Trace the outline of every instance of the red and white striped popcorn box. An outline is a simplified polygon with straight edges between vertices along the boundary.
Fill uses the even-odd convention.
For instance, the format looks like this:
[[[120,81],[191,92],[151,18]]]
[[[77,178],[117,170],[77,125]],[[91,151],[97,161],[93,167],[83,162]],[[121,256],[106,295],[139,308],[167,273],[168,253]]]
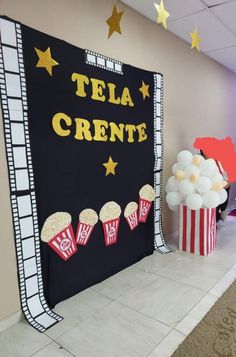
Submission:
[[[131,230],[134,230],[138,225],[138,212],[137,210],[128,216],[126,218],[127,221]]]
[[[74,235],[73,229],[71,223],[69,226],[59,233],[53,238],[49,241],[48,242],[49,245],[63,260],[67,261],[73,254],[77,252],[77,248]]]
[[[104,232],[105,244],[107,246],[114,244],[117,242],[118,231],[119,227],[120,219],[118,216],[118,218],[105,222],[103,222],[103,228]]]
[[[76,236],[76,244],[81,245],[87,245],[89,239],[94,228],[95,227],[87,224],[81,223],[79,222],[78,224]]]
[[[147,219],[151,208],[152,202],[149,201],[142,198],[140,198],[139,201],[138,222],[140,222],[145,223]]]
[[[215,248],[216,244],[216,208],[208,209],[202,208],[198,210],[192,210],[184,205],[180,205],[179,224],[179,250],[185,251],[197,254],[204,255],[208,255]]]

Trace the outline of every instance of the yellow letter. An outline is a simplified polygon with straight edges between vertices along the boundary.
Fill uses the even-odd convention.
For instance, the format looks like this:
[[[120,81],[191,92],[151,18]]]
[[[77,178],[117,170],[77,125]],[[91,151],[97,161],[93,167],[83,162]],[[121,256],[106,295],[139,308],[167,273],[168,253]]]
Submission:
[[[94,132],[95,134],[93,138],[96,141],[107,141],[108,138],[106,134],[105,136],[106,131],[104,130],[108,128],[108,123],[106,121],[102,120],[93,120],[94,128],[95,132]]]
[[[115,136],[118,137],[121,142],[123,142],[123,138],[124,130],[125,125],[123,124],[119,124],[119,128],[115,123],[111,122],[108,124],[110,125],[111,133],[110,140],[111,142],[115,142],[116,140]]]
[[[105,96],[103,94],[103,89],[105,89],[105,83],[104,81],[93,78],[91,78],[92,86],[92,94],[91,98],[94,100],[98,100],[104,102],[105,100]]]
[[[129,90],[129,88],[125,87],[123,90],[122,96],[121,99],[121,104],[125,106],[128,104],[131,107],[135,106],[134,105],[134,104],[131,97]]]
[[[85,87],[85,83],[87,85],[89,84],[89,80],[87,76],[77,73],[73,73],[71,78],[73,82],[77,81],[77,88],[76,95],[82,97],[86,97]]]
[[[108,83],[107,85],[109,89],[109,102],[114,104],[118,104],[116,105],[120,104],[120,97],[115,98],[115,91],[116,85],[112,83]]]
[[[133,135],[136,130],[136,127],[133,125],[127,124],[125,127],[126,132],[128,132],[128,141],[129,143],[133,143],[134,141],[134,135]]]
[[[87,120],[80,118],[75,118],[76,126],[76,131],[75,138],[79,140],[83,140],[84,139],[91,142],[92,138],[89,128],[90,130],[90,124]]]
[[[147,140],[147,135],[145,131],[146,127],[146,123],[142,123],[142,124],[136,126],[136,128],[139,134],[139,138],[138,142],[141,142]]]
[[[57,135],[62,136],[69,136],[71,131],[68,129],[63,129],[61,125],[61,121],[64,120],[67,126],[71,126],[72,122],[71,118],[65,114],[63,113],[58,113],[56,114],[55,114],[52,120],[52,126]]]

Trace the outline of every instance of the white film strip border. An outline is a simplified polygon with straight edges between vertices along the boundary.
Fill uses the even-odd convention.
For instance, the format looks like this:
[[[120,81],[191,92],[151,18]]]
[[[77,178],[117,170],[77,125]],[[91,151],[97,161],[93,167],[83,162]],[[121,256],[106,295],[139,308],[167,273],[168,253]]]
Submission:
[[[24,68],[21,29],[20,24],[15,23],[0,17],[0,33],[1,37],[0,52],[0,86],[5,135],[6,149],[9,172],[12,210],[14,227],[18,269],[20,294],[22,309],[28,322],[39,331],[43,332],[53,325],[62,320],[62,318],[51,311],[48,306],[44,297],[41,265],[40,244],[36,200],[34,189],[34,181],[30,143],[28,125],[26,84]]]
[[[156,196],[154,204],[154,229],[155,235],[154,242],[155,250],[163,254],[168,253],[172,251],[167,245],[164,238],[162,227],[162,197],[163,175],[163,75],[155,73],[154,76],[154,153],[155,157],[154,172],[154,185],[156,192]]]
[[[91,65],[105,69],[119,74],[123,75],[123,66],[122,62],[118,61],[100,54],[87,50],[85,50],[85,57],[86,63]]]

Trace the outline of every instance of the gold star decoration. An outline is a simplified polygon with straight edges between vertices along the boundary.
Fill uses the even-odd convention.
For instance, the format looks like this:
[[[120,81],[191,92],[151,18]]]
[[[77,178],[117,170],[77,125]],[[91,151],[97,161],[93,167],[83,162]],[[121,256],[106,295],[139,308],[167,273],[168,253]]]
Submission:
[[[190,31],[191,39],[192,37],[191,49],[196,48],[199,52],[200,50],[200,40],[196,27],[195,30],[192,34]]]
[[[170,15],[165,9],[163,2],[163,0],[161,0],[160,5],[159,5],[155,3],[154,4],[154,5],[156,9],[158,14],[157,19],[157,23],[162,25],[165,29],[167,29],[167,25],[166,23],[167,19]]]
[[[145,84],[144,80],[143,82],[142,80],[142,87],[139,88],[140,93],[141,92],[143,96],[143,100],[147,99],[146,98],[146,97],[150,97],[149,90],[149,85]]]
[[[51,55],[51,51],[49,46],[47,49],[48,50],[42,51],[36,48],[34,48],[39,58],[38,63],[37,61],[36,67],[43,68],[45,68],[50,75],[52,76],[52,67],[60,64],[54,60]]]
[[[115,174],[115,169],[118,164],[118,162],[114,162],[111,156],[110,155],[108,162],[104,163],[103,164],[103,165],[106,169],[106,175],[107,177],[110,173],[111,174],[115,175],[116,173]]]
[[[121,29],[120,25],[121,17],[123,16],[124,12],[124,11],[119,12],[118,8],[115,3],[115,5],[113,7],[113,11],[111,17],[107,19],[106,23],[107,23],[109,27],[109,31],[108,38],[110,38],[113,33],[116,32],[120,33],[121,35]]]

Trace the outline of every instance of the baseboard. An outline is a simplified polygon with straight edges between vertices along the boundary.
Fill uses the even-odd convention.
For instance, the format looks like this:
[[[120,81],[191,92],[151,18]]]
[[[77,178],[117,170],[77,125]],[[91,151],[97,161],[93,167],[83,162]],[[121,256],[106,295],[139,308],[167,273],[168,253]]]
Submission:
[[[8,328],[16,324],[24,319],[23,313],[21,311],[17,311],[17,312],[13,314],[2,320],[0,320],[0,333],[7,329]]]

